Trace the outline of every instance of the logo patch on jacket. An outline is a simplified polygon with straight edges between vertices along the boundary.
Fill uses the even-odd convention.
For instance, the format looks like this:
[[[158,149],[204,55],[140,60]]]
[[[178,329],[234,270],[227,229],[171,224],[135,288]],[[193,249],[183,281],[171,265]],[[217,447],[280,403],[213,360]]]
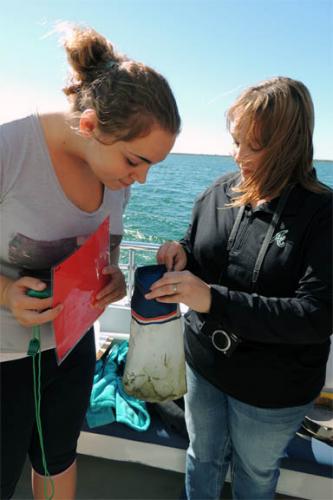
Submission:
[[[286,243],[286,237],[289,230],[287,229],[288,230],[284,230],[280,231],[272,238],[271,243],[275,241],[278,247],[282,248],[285,247]]]

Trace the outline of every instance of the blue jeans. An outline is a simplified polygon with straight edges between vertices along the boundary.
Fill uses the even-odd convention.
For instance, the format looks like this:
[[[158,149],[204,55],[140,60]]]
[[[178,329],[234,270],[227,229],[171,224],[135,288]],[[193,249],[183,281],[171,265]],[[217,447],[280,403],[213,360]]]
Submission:
[[[231,466],[232,489],[234,499],[273,499],[279,475],[279,464],[289,443],[294,436],[313,403],[302,406],[273,409],[260,408],[243,403],[225,394],[187,366],[187,379],[188,391],[185,397],[185,415],[190,442],[186,457],[186,477],[185,482],[186,496],[188,500],[219,499],[229,465]]]

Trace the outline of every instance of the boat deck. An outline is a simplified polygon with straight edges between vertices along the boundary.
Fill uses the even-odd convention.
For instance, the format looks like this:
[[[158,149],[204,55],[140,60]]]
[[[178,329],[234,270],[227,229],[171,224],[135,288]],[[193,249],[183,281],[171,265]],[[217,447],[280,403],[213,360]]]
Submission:
[[[183,489],[184,475],[177,472],[154,468],[135,463],[115,461],[83,455],[78,455],[78,477],[77,500],[118,500],[122,499],[141,500],[176,500],[181,498]],[[27,461],[13,499],[29,500],[33,498],[30,483],[30,468]],[[220,499],[231,499],[230,483],[226,483],[221,495]],[[276,498],[288,500],[294,498],[283,495],[276,495]]]

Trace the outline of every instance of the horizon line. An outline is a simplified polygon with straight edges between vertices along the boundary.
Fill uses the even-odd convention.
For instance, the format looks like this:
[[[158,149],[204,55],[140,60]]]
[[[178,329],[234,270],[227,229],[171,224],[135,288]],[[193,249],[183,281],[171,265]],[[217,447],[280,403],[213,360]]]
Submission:
[[[227,157],[232,158],[232,155],[217,153],[204,153],[184,152],[170,152],[169,154],[185,155],[189,155],[208,156],[214,156]],[[331,159],[318,158],[314,158],[313,161],[333,162],[333,158]]]

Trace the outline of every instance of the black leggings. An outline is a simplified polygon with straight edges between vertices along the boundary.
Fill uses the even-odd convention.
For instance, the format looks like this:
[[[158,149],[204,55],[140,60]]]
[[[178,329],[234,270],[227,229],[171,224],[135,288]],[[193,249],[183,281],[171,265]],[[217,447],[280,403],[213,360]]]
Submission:
[[[77,442],[88,404],[92,385],[95,363],[95,350],[93,328],[84,337],[59,367],[57,364],[54,349],[42,352],[41,371],[41,418],[47,465],[50,474],[54,475],[64,471],[75,461]],[[35,411],[33,391],[32,357],[1,363],[1,499],[11,498],[21,474],[28,453],[34,471],[44,476],[39,440],[35,420]]]

